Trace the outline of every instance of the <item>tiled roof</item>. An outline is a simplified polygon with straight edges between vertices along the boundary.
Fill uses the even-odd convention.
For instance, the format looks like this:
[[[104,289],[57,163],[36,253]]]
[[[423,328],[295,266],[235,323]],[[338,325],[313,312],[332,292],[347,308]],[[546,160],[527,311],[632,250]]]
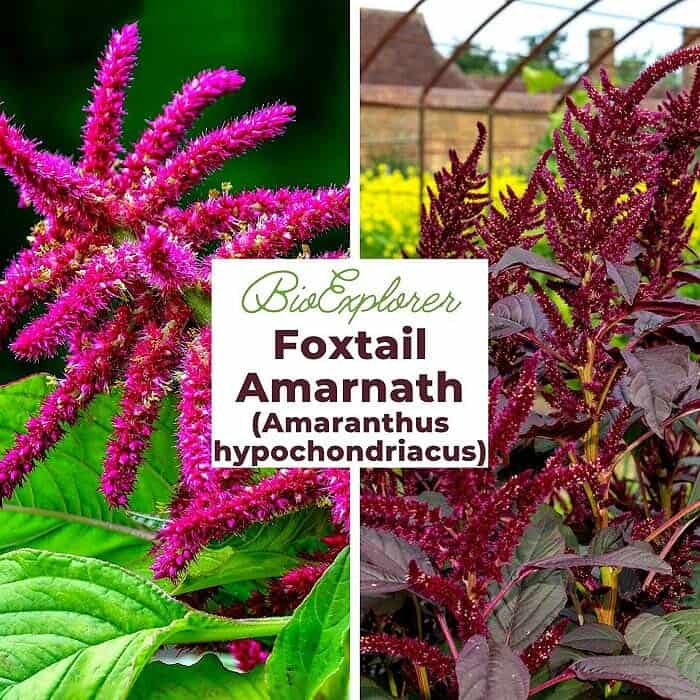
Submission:
[[[446,59],[435,49],[423,16],[416,12],[389,41],[362,75],[362,82],[367,83],[399,85],[422,85],[430,79]],[[361,61],[374,48],[388,29],[400,18],[403,13],[391,11],[361,8]],[[447,70],[438,83],[439,87],[452,88],[467,88],[466,78],[460,69],[453,65]]]

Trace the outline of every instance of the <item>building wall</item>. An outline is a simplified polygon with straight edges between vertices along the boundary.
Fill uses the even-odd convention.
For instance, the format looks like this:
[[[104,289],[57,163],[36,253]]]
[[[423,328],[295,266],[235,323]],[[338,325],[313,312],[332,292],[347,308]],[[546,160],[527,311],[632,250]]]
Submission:
[[[379,106],[371,104],[362,104],[360,116],[361,142],[361,165],[363,169],[381,162],[388,162],[395,165],[419,165],[418,140],[418,110],[414,107]],[[535,157],[534,148],[549,131],[549,115],[544,113],[517,112],[493,115],[493,147],[494,163],[497,167],[506,165],[515,169],[529,169]],[[452,109],[427,108],[426,112],[425,133],[425,160],[427,169],[434,171],[446,163],[448,150],[454,147],[462,156],[472,147],[476,134],[476,122],[481,121],[488,125],[486,112],[477,113]],[[485,154],[483,162],[484,168],[488,166]]]

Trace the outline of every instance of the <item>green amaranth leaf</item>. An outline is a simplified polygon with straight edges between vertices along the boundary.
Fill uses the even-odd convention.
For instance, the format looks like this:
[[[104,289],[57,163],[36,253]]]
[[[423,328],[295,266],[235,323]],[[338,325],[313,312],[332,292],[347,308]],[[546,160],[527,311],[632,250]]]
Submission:
[[[101,558],[145,574],[148,570],[152,534],[121,510],[110,509],[98,489],[105,448],[118,402],[118,395],[99,395],[83,413],[80,419],[49,454],[45,461],[35,466],[24,485],[0,508],[0,553],[23,547],[29,547]],[[135,510],[151,513],[170,500],[172,487],[177,477],[177,459],[172,439],[175,414],[172,403],[166,400],[144,460],[130,505]],[[0,387],[0,453],[12,446],[15,433],[23,430],[28,417],[37,411],[41,401],[51,390],[50,379],[45,375],[33,375],[21,381]]]
[[[557,616],[566,603],[566,591],[562,575],[558,572],[539,572],[528,577],[514,586],[497,605],[488,620],[489,629],[495,640],[508,643],[514,650],[521,651],[538,638]],[[541,508],[523,534],[510,563],[502,569],[504,583],[514,577],[520,567],[532,561],[564,552],[565,542],[558,525],[561,521],[551,509]],[[495,586],[490,589],[493,595],[499,590]]]
[[[183,579],[177,586],[174,593],[179,594],[220,585],[280,576],[299,564],[296,544],[310,535],[321,537],[329,531],[328,510],[320,508],[309,508],[282,517],[272,522],[253,525],[240,535],[228,539],[224,546],[204,550],[188,568]]]
[[[159,662],[149,663],[141,674],[128,698],[132,700],[216,700],[269,700],[264,678],[264,666],[259,666],[247,674],[237,673],[226,670],[214,656],[208,655],[192,666],[167,665]]]
[[[310,594],[296,610],[291,620],[278,636],[272,653],[267,663],[267,682],[271,697],[281,700],[339,700],[347,695],[349,615],[349,579],[350,571],[349,550],[346,546],[315,585]]]
[[[651,657],[674,666],[686,677],[700,685],[700,609],[678,611],[662,617],[646,613],[640,614],[628,624],[625,634],[625,638],[630,649],[639,656]]]
[[[196,643],[273,635],[278,633],[288,619],[232,620],[193,610],[166,594],[155,585],[115,565],[94,559],[26,549],[0,555],[0,699],[5,700],[74,700],[79,697],[94,700],[121,700],[126,697],[144,666],[159,646],[168,643]]]

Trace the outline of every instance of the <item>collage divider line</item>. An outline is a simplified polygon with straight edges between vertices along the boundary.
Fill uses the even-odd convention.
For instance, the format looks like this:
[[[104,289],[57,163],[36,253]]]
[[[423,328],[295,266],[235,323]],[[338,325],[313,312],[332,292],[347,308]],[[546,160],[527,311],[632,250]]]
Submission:
[[[350,0],[349,34],[350,70],[350,194],[350,259],[359,260],[361,256],[360,251],[359,185],[360,165],[360,116],[359,112],[360,98],[360,19],[359,0]],[[350,472],[350,625],[349,645],[350,665],[349,696],[350,700],[360,700],[360,567],[359,563],[360,547],[360,468],[348,465]]]

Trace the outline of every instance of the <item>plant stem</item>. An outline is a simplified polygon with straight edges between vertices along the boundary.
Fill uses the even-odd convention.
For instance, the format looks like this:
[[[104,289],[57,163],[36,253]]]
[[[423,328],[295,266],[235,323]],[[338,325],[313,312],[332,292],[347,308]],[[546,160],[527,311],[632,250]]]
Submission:
[[[686,522],[680,526],[679,526],[661,551],[659,555],[661,559],[665,558],[678,540],[689,526],[693,524],[695,518],[691,518]],[[642,590],[646,590],[653,580],[656,572],[649,572],[642,586]]]
[[[559,683],[575,678],[575,674],[571,671],[568,670],[530,689],[529,696],[531,697],[540,692]]]
[[[583,626],[585,621],[582,607],[576,590],[576,586],[572,584],[571,591],[571,597],[574,610],[577,616],[578,625]]]
[[[416,615],[417,629],[417,635],[419,639],[423,638],[422,614],[419,602],[416,595],[411,592],[411,596],[415,611]]]
[[[445,637],[448,647],[455,661],[458,657],[458,651],[456,647],[455,643],[450,631],[445,617],[443,613],[438,613],[436,617],[443,633]]]
[[[389,685],[390,692],[393,697],[398,697],[399,693],[394,675],[390,668],[387,668],[387,674]]]
[[[499,591],[489,603],[484,610],[483,615],[484,620],[488,618],[498,604],[514,586],[524,579],[528,574],[533,572],[535,570],[527,570],[523,573],[519,573],[501,589]]]
[[[687,505],[667,521],[650,533],[645,539],[645,541],[650,542],[667,529],[684,517],[692,513],[696,510],[700,509],[700,498],[692,503]]]
[[[429,681],[426,668],[420,664],[414,663],[421,695],[424,700],[430,700],[430,694]],[[416,615],[417,629],[417,633],[418,639],[423,639],[423,634],[422,613],[418,599],[416,595],[412,593],[411,596]]]
[[[277,617],[250,619],[234,619],[220,618],[221,622],[215,626],[211,624],[205,625],[198,624],[197,617],[202,614],[191,610],[186,616],[179,621],[181,625],[175,626],[173,634],[166,639],[169,644],[192,644],[208,642],[218,642],[257,637],[275,636],[284,628],[291,618],[287,617]]]
[[[601,582],[608,590],[602,597],[602,606],[596,609],[596,616],[599,623],[614,626],[616,608],[617,600],[619,569],[615,567],[605,566],[600,566]]]
[[[622,683],[618,681],[610,681],[605,685],[604,692],[606,698],[618,696],[620,691],[622,688]]]
[[[608,393],[612,388],[617,371],[617,366],[611,373],[600,395],[596,397],[591,390],[585,387],[592,381],[595,361],[596,347],[595,341],[590,338],[587,342],[588,355],[586,365],[580,370],[580,375],[585,402],[590,412],[593,421],[585,437],[585,452],[587,461],[592,465],[597,462],[600,433],[600,416]],[[595,609],[596,615],[600,623],[614,626],[617,601],[617,594],[619,570],[615,567],[601,566],[600,571],[602,584],[608,588],[602,600],[602,606]],[[593,491],[587,483],[585,487],[596,521],[596,527],[598,531],[609,526],[609,517],[607,507],[598,504]],[[612,469],[607,476],[605,487],[606,494],[613,473]]]
[[[422,700],[430,700],[431,694],[430,686],[426,668],[417,664],[414,664],[418,681],[419,690]]]

